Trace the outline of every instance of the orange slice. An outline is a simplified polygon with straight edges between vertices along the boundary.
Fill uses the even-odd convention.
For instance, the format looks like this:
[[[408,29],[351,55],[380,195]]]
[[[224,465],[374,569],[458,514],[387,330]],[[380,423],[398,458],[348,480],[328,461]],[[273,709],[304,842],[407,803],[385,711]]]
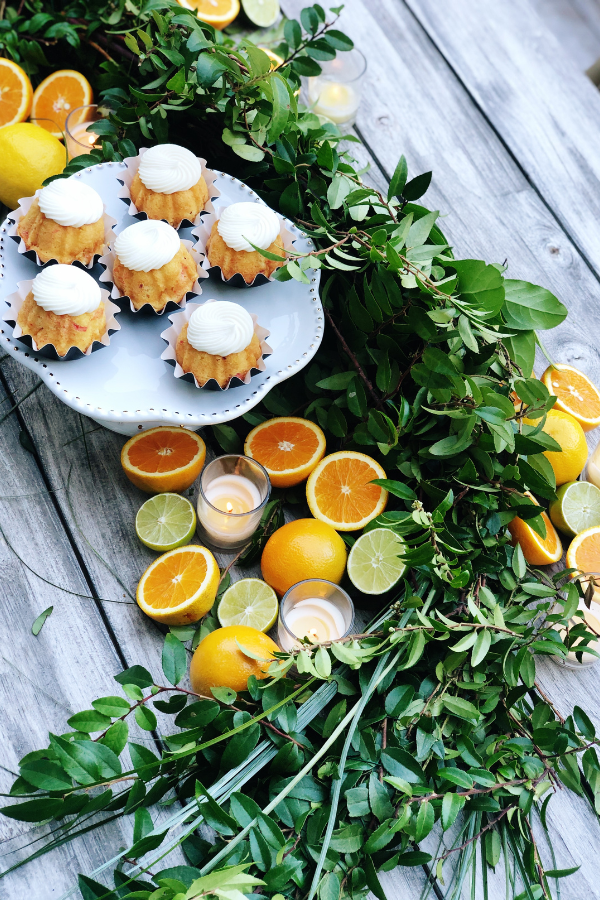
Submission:
[[[559,535],[553,525],[545,511],[541,511],[541,515],[546,527],[546,537],[543,538],[533,530],[527,522],[519,518],[513,519],[507,526],[512,539],[513,546],[520,545],[527,563],[531,565],[548,565],[559,561],[563,555],[563,550]],[[537,505],[539,505],[531,493],[525,491],[525,495]]]
[[[199,19],[211,25],[217,30],[221,30],[228,26],[237,16],[240,11],[240,4],[239,0],[177,0],[181,5],[188,9],[195,9]]]
[[[70,112],[80,107],[87,106],[93,102],[93,95],[91,86],[85,77],[80,73],[74,70],[65,69],[56,71],[43,80],[33,93],[33,103],[31,109],[31,120],[52,133],[57,137],[61,137],[64,132],[66,119]],[[79,124],[87,120],[90,111],[83,109],[70,124]]]
[[[579,422],[584,431],[588,431],[600,425],[600,393],[596,387],[584,373],[573,367],[561,364],[557,364],[549,367],[542,376],[542,380],[549,392],[557,398],[554,408],[570,414]]]
[[[305,480],[324,456],[326,444],[324,434],[320,427],[309,420],[293,417],[278,417],[257,425],[248,435],[244,445],[244,455],[256,459],[267,470],[273,486],[283,488],[295,485]]]
[[[32,105],[33,89],[29,78],[21,67],[12,61],[4,58],[0,58],[0,127],[19,123],[27,119]]]
[[[128,479],[139,488],[148,493],[180,492],[191,486],[201,472],[206,457],[206,447],[201,437],[192,431],[174,426],[160,426],[135,435],[124,445],[121,454],[121,463]]]
[[[143,612],[156,621],[171,625],[183,625],[196,622],[210,610],[215,600],[220,578],[219,568],[213,555],[207,548],[196,545],[189,545],[185,547],[172,550],[156,559],[144,573],[138,585],[136,599]]]
[[[308,478],[307,487],[307,502],[314,517],[330,525],[337,530],[350,531],[361,529],[385,509],[388,495],[386,490],[370,483],[375,479],[385,479],[386,475],[382,467],[370,457],[362,453],[353,451],[341,451],[326,456],[316,467]]]

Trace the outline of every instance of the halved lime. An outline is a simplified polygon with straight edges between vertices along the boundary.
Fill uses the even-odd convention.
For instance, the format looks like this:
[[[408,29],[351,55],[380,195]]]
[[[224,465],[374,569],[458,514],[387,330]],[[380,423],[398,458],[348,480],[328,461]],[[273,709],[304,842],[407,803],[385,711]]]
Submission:
[[[277,20],[280,14],[280,7],[279,0],[241,0],[244,12],[253,24],[264,28],[272,26]]]
[[[354,586],[364,593],[376,595],[384,593],[396,584],[405,570],[406,564],[397,557],[406,550],[402,539],[389,529],[377,528],[362,535],[353,546],[348,557],[347,566],[348,575]]]
[[[143,504],[137,514],[135,524],[137,536],[147,547],[162,553],[188,544],[194,535],[196,527],[196,514],[193,506],[190,501],[176,493],[163,493],[152,497]]]
[[[574,481],[562,485],[557,491],[557,499],[550,504],[549,511],[550,517],[554,525],[561,531],[570,536],[574,536],[589,528],[600,526],[600,489],[588,481]]]
[[[219,605],[217,614],[221,626],[240,625],[249,626],[266,633],[274,624],[278,615],[278,600],[275,591],[262,580],[255,578],[246,578],[234,583],[225,591]]]

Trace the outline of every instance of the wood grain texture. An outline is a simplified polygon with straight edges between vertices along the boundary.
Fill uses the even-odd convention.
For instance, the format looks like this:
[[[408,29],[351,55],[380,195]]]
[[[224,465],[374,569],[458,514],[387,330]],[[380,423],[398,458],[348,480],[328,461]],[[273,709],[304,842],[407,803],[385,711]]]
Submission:
[[[600,57],[600,4],[595,0],[530,0],[531,4],[536,10],[546,26],[552,31],[564,52],[570,56],[575,67],[580,71],[584,71]]]

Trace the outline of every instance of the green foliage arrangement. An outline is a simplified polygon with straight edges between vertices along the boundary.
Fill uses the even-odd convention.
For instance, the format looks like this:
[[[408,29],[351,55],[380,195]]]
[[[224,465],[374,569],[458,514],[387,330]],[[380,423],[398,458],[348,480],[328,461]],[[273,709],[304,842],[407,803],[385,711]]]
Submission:
[[[180,686],[187,669],[186,640],[198,641],[211,621],[194,634],[174,628],[165,641],[160,679],[136,665],[115,677],[123,694],[101,698],[69,720],[70,732],[50,736],[48,747],[25,756],[4,814],[24,822],[53,824],[36,856],[120,816],[134,817],[133,843],[102,869],[79,877],[84,900],[187,900],[212,895],[222,898],[361,899],[368,891],[385,900],[377,872],[402,866],[425,866],[435,896],[455,898],[479,870],[486,897],[489,873],[503,863],[508,895],[517,900],[554,897],[559,879],[570,873],[554,861],[545,812],[559,782],[600,808],[600,773],[594,728],[582,709],[563,720],[535,683],[535,653],[564,658],[571,647],[579,653],[592,640],[577,609],[584,590],[568,574],[535,572],[508,542],[504,528],[517,515],[543,536],[546,528],[532,494],[545,504],[555,496],[554,476],[543,451],[561,449],[542,429],[553,399],[532,373],[537,331],[560,324],[567,310],[547,289],[505,278],[502,265],[457,259],[437,223],[438,214],[417,203],[430,184],[431,172],[410,179],[402,156],[385,196],[366,184],[349,148],[351,139],[298,104],[300,76],[318,74],[319,63],[352,46],[318,4],[302,11],[300,21],[286,20],[276,49],[286,62],[273,72],[267,55],[247,38],[234,42],[174,3],[80,0],[48,9],[39,1],[7,9],[0,23],[0,47],[36,76],[59,50],[63,59],[103,61],[95,85],[111,112],[101,124],[102,149],[72,162],[65,171],[134,154],[141,143],[173,140],[202,151],[209,163],[246,179],[270,203],[312,235],[315,251],[287,258],[277,277],[307,281],[319,267],[327,333],[313,364],[233,425],[213,429],[223,447],[233,450],[251,427],[271,415],[301,414],[320,422],[330,447],[365,449],[383,463],[393,504],[369,526],[391,528],[404,539],[407,574],[400,589],[363,636],[279,654],[265,682],[250,681],[244,694],[216,688],[207,699]],[[281,519],[281,500],[268,508],[253,554]],[[181,846],[189,865],[164,868],[164,858]],[[156,737],[154,749],[129,734],[131,723]],[[156,826],[149,811],[159,803],[169,811]],[[198,836],[201,822],[215,830],[214,844]],[[538,846],[539,822],[550,848]],[[436,850],[433,835],[443,833],[446,843]]]

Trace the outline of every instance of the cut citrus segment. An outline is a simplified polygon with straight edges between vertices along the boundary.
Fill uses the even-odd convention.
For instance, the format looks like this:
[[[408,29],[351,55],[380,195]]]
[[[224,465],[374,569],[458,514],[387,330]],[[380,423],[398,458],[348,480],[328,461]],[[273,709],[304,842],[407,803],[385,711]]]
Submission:
[[[204,22],[211,25],[217,30],[221,30],[228,26],[236,17],[240,11],[240,4],[239,0],[177,0],[181,5],[188,9],[192,9],[196,11],[199,19]]]
[[[144,573],[138,585],[136,599],[142,611],[156,621],[171,625],[183,625],[196,622],[210,610],[216,597],[220,576],[218,565],[212,554],[207,548],[195,545],[172,550],[156,559]]]
[[[205,461],[206,449],[204,442],[200,436],[194,432],[175,426],[160,426],[135,435],[126,442],[121,453],[121,463],[128,478],[139,488],[149,493],[179,492],[189,487],[200,474]]]
[[[268,636],[254,628],[241,625],[236,625],[217,629],[209,633],[201,642],[195,652],[190,665],[190,679],[193,691],[204,696],[212,697],[211,688],[226,686],[237,692],[246,690],[248,678],[253,675],[258,679],[264,679],[273,659],[273,653],[280,651],[276,643]],[[260,658],[258,660],[244,653],[241,647]]]
[[[562,364],[555,364],[547,369],[541,379],[549,392],[557,398],[554,409],[568,413],[578,420],[584,431],[588,431],[600,425],[600,392],[584,373],[573,367]]]
[[[324,433],[319,426],[309,420],[293,417],[277,417],[264,422],[257,426],[248,434],[244,446],[245,455],[259,461],[267,471],[273,486],[281,488],[290,487],[306,480],[324,455],[326,446]]]
[[[30,116],[31,120],[57,137],[61,137],[64,132],[66,119],[70,112],[77,108],[90,105],[93,101],[93,95],[91,86],[85,77],[75,70],[66,69],[54,72],[43,80],[34,92]],[[89,110],[83,110],[70,124],[79,124],[86,121],[89,114]]]
[[[513,546],[519,544],[526,560],[530,565],[546,565],[557,562],[561,559],[563,550],[559,535],[553,525],[545,511],[541,511],[541,515],[546,527],[546,537],[543,538],[528,525],[526,521],[519,518],[513,519],[507,526],[512,539]],[[529,492],[525,492],[526,496],[537,505],[539,505],[533,496]]]
[[[377,595],[384,593],[396,584],[406,569],[406,564],[399,559],[399,554],[405,553],[405,545],[403,540],[391,530],[384,528],[375,528],[360,537],[353,546],[348,557],[347,568],[348,575],[353,585],[363,593]]]
[[[554,525],[561,531],[570,536],[574,536],[590,528],[600,525],[600,489],[593,484],[585,481],[576,481],[562,485],[557,492],[557,499],[550,504],[549,511],[550,517]]]
[[[25,71],[18,65],[11,60],[0,58],[0,127],[16,124],[27,119],[31,108],[33,93],[31,82]]]
[[[257,578],[245,578],[231,585],[223,595],[219,604],[217,615],[221,626],[242,625],[251,627],[263,632],[268,631],[274,624],[278,616],[278,602],[276,592],[263,581]]]
[[[190,501],[176,493],[163,493],[150,498],[142,505],[137,514],[135,524],[137,536],[149,548],[163,553],[189,543],[194,535],[196,527],[196,514],[193,506]]]
[[[359,530],[384,510],[387,502],[387,491],[379,486],[369,483],[376,479],[385,479],[386,475],[383,469],[375,460],[363,453],[352,451],[341,451],[327,456],[318,464],[309,477],[307,484],[307,499],[310,510],[315,517],[329,524],[337,530],[346,531]]]
[[[273,25],[277,20],[280,14],[280,7],[279,0],[242,0],[242,6],[247,17],[256,26],[265,28]]]

